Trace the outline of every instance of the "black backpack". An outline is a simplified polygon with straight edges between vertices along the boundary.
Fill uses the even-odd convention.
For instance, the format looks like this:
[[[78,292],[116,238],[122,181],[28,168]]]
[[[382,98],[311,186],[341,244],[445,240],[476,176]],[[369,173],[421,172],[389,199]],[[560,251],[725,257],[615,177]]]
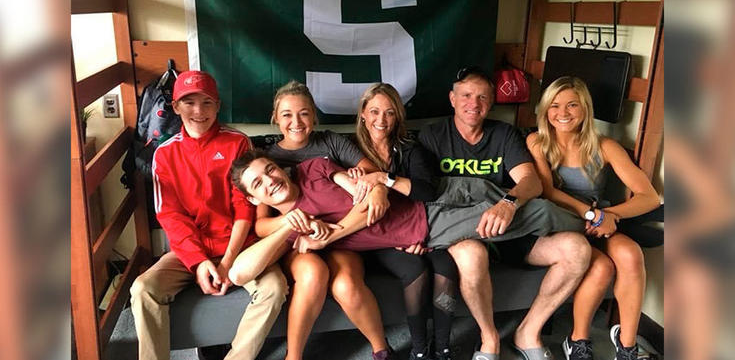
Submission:
[[[139,99],[139,109],[136,130],[132,144],[123,162],[124,173],[120,180],[126,188],[134,188],[134,175],[136,171],[140,171],[145,180],[148,198],[152,200],[152,167],[153,155],[158,146],[180,131],[182,124],[180,116],[174,113],[171,103],[174,83],[178,75],[174,67],[174,63],[171,58],[168,62],[168,69],[158,78],[154,80],[145,87]],[[152,203],[148,202],[149,213],[153,225],[157,224],[154,216]]]

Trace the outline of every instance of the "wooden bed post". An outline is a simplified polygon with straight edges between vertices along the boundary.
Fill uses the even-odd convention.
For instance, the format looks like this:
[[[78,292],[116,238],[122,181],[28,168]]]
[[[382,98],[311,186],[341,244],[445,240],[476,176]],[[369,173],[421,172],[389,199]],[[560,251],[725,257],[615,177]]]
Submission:
[[[662,6],[651,56],[648,75],[650,85],[647,98],[641,113],[635,151],[634,159],[651,181],[653,177],[656,164],[663,140],[664,120],[664,37],[662,21],[663,17],[663,6]]]
[[[534,105],[538,97],[539,85],[536,80],[538,75],[534,67],[540,60],[543,37],[543,25],[546,20],[546,0],[531,0],[528,12],[524,61],[524,70],[528,73],[532,74],[532,78],[529,82],[530,86],[531,95],[528,102],[519,105],[516,114],[516,126],[523,127],[532,127],[536,125],[536,121],[534,115]]]
[[[124,305],[129,298],[130,287],[142,268],[151,263],[151,248],[144,182],[141,175],[136,174],[135,187],[128,192],[101,233],[93,239],[89,229],[88,195],[93,193],[131,147],[137,118],[137,106],[132,48],[129,29],[127,0],[73,0],[71,4],[72,14],[112,12],[118,62],[80,81],[76,81],[73,53],[71,57],[71,126],[72,130],[71,167],[71,300],[76,349],[80,359],[100,359]],[[123,118],[124,122],[122,129],[89,160],[85,161],[79,111],[114,88],[121,85]],[[106,264],[121,233],[132,215],[135,215],[136,237],[136,247],[117,285],[107,308],[103,313],[98,310],[98,301],[95,281],[95,271],[106,271]]]
[[[130,33],[127,0],[120,0],[118,9],[113,15],[113,22],[118,60],[131,64],[130,68],[126,72],[123,83],[121,83],[121,92],[124,124],[132,129],[136,129],[138,110],[136,86],[135,63]],[[135,213],[135,224],[137,245],[144,249],[144,259],[146,264],[151,262],[152,251],[150,237],[150,230],[147,212],[145,183],[141,175],[137,172],[135,178],[135,198],[141,200],[136,203]]]
[[[80,131],[81,127],[77,103],[75,67],[72,54],[71,69],[71,211],[71,300],[73,321],[77,355],[79,359],[101,359],[99,332],[97,327],[98,321],[96,298],[94,288],[94,276],[89,228],[89,218],[85,188],[85,163],[83,153],[83,140]]]

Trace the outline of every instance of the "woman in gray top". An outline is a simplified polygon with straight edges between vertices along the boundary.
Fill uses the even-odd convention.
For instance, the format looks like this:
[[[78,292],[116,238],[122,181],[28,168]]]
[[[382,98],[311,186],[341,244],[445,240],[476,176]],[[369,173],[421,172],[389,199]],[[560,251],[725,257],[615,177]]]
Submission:
[[[579,215],[587,221],[586,232],[595,244],[589,269],[574,296],[574,326],[571,334],[562,344],[566,359],[591,359],[591,344],[589,340],[589,330],[592,318],[616,272],[614,294],[619,304],[620,324],[613,327],[610,334],[616,349],[616,360],[633,360],[637,358],[636,337],[645,287],[645,272],[643,255],[639,245],[629,237],[617,231],[617,223],[620,219],[629,218],[649,212],[659,206],[659,197],[647,177],[631,160],[623,147],[613,140],[597,134],[594,127],[592,101],[588,88],[581,79],[570,77],[561,77],[548,86],[541,97],[537,118],[539,131],[530,135],[527,141],[543,184],[543,196]],[[602,202],[601,196],[605,186],[606,169],[608,165],[633,194],[630,199],[614,206]]]

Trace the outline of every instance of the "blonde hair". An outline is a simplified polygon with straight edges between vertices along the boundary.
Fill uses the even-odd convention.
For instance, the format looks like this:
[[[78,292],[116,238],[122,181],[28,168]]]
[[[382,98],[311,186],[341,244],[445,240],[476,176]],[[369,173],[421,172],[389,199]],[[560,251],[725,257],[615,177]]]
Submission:
[[[560,92],[569,89],[575,92],[580,100],[580,105],[585,114],[581,125],[581,129],[575,136],[574,142],[579,145],[583,173],[589,181],[593,182],[603,168],[603,164],[600,147],[600,138],[595,129],[594,123],[593,102],[589,91],[584,81],[575,77],[565,76],[557,79],[546,88],[541,97],[537,111],[538,136],[536,139],[535,144],[540,146],[543,153],[550,165],[551,169],[555,176],[555,180],[560,181],[557,172],[565,156],[556,139],[555,129],[549,123],[547,113],[553,101]]]
[[[292,80],[278,89],[274,97],[273,104],[273,108],[271,116],[271,124],[276,124],[276,113],[281,100],[284,96],[293,95],[303,96],[307,99],[314,115],[314,125],[318,124],[318,119],[315,102],[311,93],[307,86],[295,80]]]
[[[392,132],[389,136],[389,149],[404,143],[408,140],[405,125],[406,112],[401,100],[398,92],[392,85],[385,83],[375,83],[366,89],[359,100],[356,119],[356,136],[359,147],[365,156],[383,171],[388,171],[391,163],[387,162],[380,158],[376,150],[369,133],[363,121],[362,114],[368,102],[373,99],[376,95],[381,94],[387,97],[391,102],[396,112],[396,123]]]

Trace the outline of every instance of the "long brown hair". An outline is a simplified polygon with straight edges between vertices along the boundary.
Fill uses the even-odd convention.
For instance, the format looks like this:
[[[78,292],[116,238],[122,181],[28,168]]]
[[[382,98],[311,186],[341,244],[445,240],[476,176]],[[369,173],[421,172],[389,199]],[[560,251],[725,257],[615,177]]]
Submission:
[[[373,99],[376,95],[381,94],[387,97],[391,102],[396,112],[396,123],[392,132],[389,136],[389,150],[399,146],[408,140],[405,125],[406,112],[398,92],[392,85],[385,83],[375,83],[366,89],[359,101],[356,119],[356,136],[359,147],[365,156],[383,171],[388,171],[390,167],[390,161],[386,162],[381,158],[376,150],[369,133],[363,121],[362,114],[368,102]]]
[[[549,123],[547,113],[555,97],[562,91],[569,89],[573,90],[580,99],[580,103],[585,115],[580,130],[575,136],[574,142],[579,145],[582,164],[582,172],[592,183],[603,167],[599,136],[595,129],[592,98],[587,86],[580,78],[565,76],[557,79],[548,86],[542,95],[537,110],[538,136],[534,144],[540,145],[542,152],[549,163],[552,171],[555,175],[565,156],[559,146],[554,128]]]

